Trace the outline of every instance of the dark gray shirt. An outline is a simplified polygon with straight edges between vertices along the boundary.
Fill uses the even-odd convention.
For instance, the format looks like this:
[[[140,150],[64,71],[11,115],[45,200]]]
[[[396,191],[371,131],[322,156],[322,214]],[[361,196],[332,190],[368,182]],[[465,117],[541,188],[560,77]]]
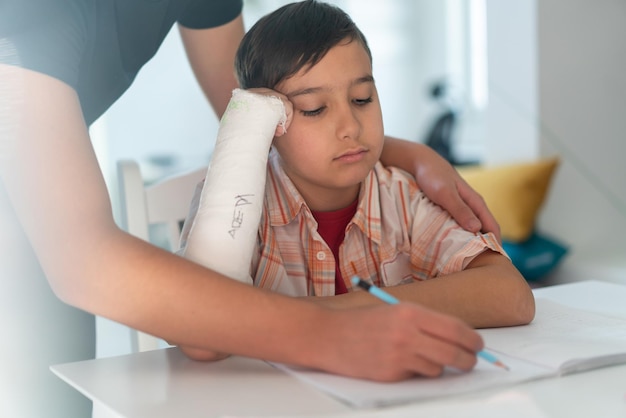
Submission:
[[[130,86],[141,67],[153,57],[175,22],[187,27],[196,29],[215,27],[231,21],[241,13],[243,0],[1,0],[0,5],[0,62],[17,65],[50,75],[68,84],[77,91],[86,123],[90,124],[106,111]]]

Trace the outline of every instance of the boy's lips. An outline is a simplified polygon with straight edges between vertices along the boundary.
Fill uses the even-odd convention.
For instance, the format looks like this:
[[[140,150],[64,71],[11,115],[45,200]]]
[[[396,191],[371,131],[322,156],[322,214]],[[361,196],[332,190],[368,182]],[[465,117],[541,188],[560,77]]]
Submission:
[[[348,162],[352,162],[361,160],[368,151],[368,150],[363,148],[359,148],[359,149],[350,150],[346,152],[335,158],[335,160],[345,161]]]

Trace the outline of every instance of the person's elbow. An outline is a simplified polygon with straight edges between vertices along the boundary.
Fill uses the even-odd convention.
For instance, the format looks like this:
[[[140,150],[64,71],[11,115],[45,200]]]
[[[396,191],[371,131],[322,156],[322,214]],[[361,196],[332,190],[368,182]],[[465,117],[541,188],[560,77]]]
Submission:
[[[517,280],[518,285],[514,287],[510,292],[509,305],[510,309],[508,311],[510,326],[526,325],[532,322],[535,316],[535,300],[532,290],[520,273],[520,276]]]
[[[480,268],[480,273],[489,277],[490,297],[493,303],[488,304],[493,309],[490,322],[479,325],[488,327],[515,326],[526,325],[533,321],[535,314],[535,302],[534,295],[530,286],[524,277],[508,258],[496,253],[486,252],[471,262],[470,266]]]
[[[179,349],[189,358],[195,361],[202,361],[204,362],[221,360],[229,357],[229,354],[217,352],[212,350],[196,348],[194,347],[178,346]]]
[[[535,302],[534,297],[531,290],[530,294],[525,296],[521,298],[522,300],[517,304],[516,315],[516,325],[526,325],[532,322],[535,316]]]

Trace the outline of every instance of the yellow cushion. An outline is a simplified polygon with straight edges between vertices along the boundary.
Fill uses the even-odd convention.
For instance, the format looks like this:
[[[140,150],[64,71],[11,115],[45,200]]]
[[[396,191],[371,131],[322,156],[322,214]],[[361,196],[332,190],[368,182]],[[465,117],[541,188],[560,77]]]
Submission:
[[[481,194],[490,210],[500,225],[502,239],[514,242],[521,242],[530,238],[534,228],[537,215],[544,201],[553,173],[559,162],[557,157],[540,159],[535,162],[521,163],[493,166],[478,166],[457,168],[460,174],[474,190]]]

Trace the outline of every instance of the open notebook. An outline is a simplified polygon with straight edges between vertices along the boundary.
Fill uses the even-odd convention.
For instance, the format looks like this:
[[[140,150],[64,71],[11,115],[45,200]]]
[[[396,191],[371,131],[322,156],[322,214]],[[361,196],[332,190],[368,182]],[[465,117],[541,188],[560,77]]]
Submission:
[[[451,369],[445,371],[443,376],[435,379],[417,377],[409,380],[393,383],[381,383],[344,377],[321,372],[278,364],[274,365],[344,402],[358,408],[387,406],[464,393],[494,387],[500,387],[531,380],[558,376],[617,364],[626,363],[626,319],[573,308],[542,298],[536,298],[536,319],[527,326],[481,330],[488,351],[494,354],[509,367],[509,372],[480,359],[473,372],[464,373]]]

